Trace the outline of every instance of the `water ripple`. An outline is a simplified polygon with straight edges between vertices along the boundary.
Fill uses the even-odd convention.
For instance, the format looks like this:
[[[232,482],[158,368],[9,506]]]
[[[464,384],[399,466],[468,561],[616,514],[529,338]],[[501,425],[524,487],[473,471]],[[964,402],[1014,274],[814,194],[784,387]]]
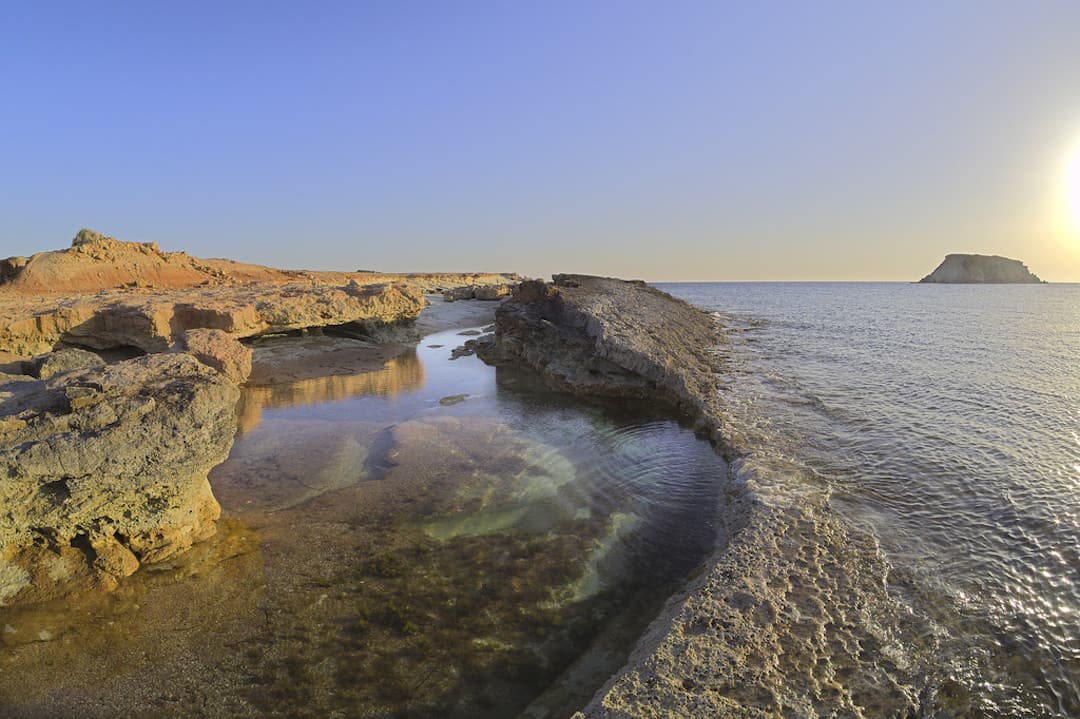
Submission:
[[[1080,716],[1080,285],[935,287],[901,284],[734,284],[668,285],[663,288],[702,307],[723,313],[736,328],[731,350],[748,370],[729,377],[735,414],[749,426],[741,431],[793,466],[792,476],[827,484],[839,509],[877,535],[898,576],[913,578],[910,601],[946,629],[950,638],[943,642],[937,709],[944,716]]]

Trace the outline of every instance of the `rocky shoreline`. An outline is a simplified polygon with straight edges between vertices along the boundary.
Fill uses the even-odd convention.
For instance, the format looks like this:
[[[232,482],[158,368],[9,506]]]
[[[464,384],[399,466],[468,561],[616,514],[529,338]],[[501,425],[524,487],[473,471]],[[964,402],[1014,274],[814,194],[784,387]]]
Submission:
[[[415,322],[426,305],[425,292],[502,296],[517,276],[482,274],[408,274],[293,272],[159,251],[156,245],[123,242],[83,229],[69,249],[2,261],[0,277],[0,474],[0,606],[33,603],[89,588],[110,590],[143,565],[162,561],[213,535],[220,509],[207,480],[208,471],[227,457],[238,426],[249,418],[237,413],[238,388],[252,376],[264,382],[310,373],[312,362],[323,376],[381,365],[416,337]],[[335,333],[316,348],[308,341],[269,354],[252,341],[269,336],[322,334]]]
[[[30,604],[88,588],[110,590],[141,566],[168,559],[213,535],[220,511],[206,474],[228,455],[236,431],[262,410],[236,407],[239,384],[302,380],[378,366],[419,332],[425,293],[442,292],[445,300],[498,299],[494,333],[467,341],[467,349],[491,364],[526,366],[557,390],[587,396],[643,399],[670,409],[710,440],[730,465],[722,477],[716,551],[681,593],[672,598],[638,643],[626,665],[601,688],[579,717],[904,715],[924,705],[923,669],[913,647],[911,623],[889,591],[887,566],[873,540],[841,521],[830,509],[826,491],[770,478],[727,415],[724,376],[729,371],[725,328],[716,317],[640,282],[561,274],[550,284],[509,275],[406,275],[391,280],[368,273],[290,273],[248,266],[231,276],[223,266],[99,237],[76,239],[73,260],[87,289],[74,294],[30,292],[35,269],[69,265],[69,257],[7,261],[0,291],[0,386],[0,499],[0,604]],[[113,267],[125,252],[137,271],[148,260],[168,288],[93,286],[85,262]],[[119,276],[111,268],[102,275],[109,284]]]
[[[844,524],[830,508],[826,492],[785,483],[778,487],[755,467],[753,452],[726,421],[721,377],[726,373],[723,333],[715,317],[639,282],[559,274],[552,283],[526,282],[497,310],[495,336],[476,342],[480,356],[493,363],[523,364],[539,372],[553,387],[582,394],[648,397],[664,400],[686,414],[731,462],[729,476],[716,478],[725,488],[718,516],[720,535],[715,553],[697,577],[669,603],[637,645],[626,666],[605,684],[578,717],[657,717],[900,716],[919,709],[924,687],[902,608],[888,592],[888,568],[872,538]]]

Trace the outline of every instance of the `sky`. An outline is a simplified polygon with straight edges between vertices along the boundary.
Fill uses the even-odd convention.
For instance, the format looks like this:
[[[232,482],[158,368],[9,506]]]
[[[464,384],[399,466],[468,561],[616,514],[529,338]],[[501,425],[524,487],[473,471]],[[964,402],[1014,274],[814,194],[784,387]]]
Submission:
[[[1080,3],[1075,0],[674,2],[412,2],[40,2],[13,0],[0,5],[0,257],[63,248],[84,225],[125,240],[158,242],[165,249],[291,268],[400,271],[516,271],[532,276],[574,272],[663,280],[913,280],[929,273],[948,252],[977,252],[1019,258],[1047,281],[1080,281],[1080,169],[1069,189],[1069,157],[1080,167]]]

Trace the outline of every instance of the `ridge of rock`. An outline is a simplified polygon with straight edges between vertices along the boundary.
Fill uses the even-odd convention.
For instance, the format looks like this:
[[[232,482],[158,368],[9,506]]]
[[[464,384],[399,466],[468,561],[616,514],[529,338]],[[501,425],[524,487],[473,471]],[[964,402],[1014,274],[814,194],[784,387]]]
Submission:
[[[134,347],[146,352],[165,352],[190,329],[218,329],[238,339],[272,332],[355,323],[372,332],[383,326],[415,320],[426,303],[420,289],[404,284],[340,286],[255,284],[244,286],[219,286],[155,292],[122,292],[29,301],[25,297],[0,295],[0,350],[21,354],[44,353],[63,343],[99,349]]]
[[[475,344],[482,359],[497,364],[515,363],[534,369],[554,387],[580,394],[666,399],[687,414],[731,463],[717,510],[718,543],[704,567],[668,604],[637,643],[624,667],[609,679],[577,717],[581,719],[659,716],[759,717],[784,716],[898,716],[916,712],[921,692],[902,610],[887,591],[887,565],[872,538],[845,523],[829,507],[827,492],[756,470],[754,450],[740,442],[738,428],[727,427],[721,376],[728,371],[725,336],[714,316],[642,283],[577,275],[555,275],[553,284],[525,281],[497,311],[495,337]],[[866,653],[866,642],[878,649]]]
[[[521,278],[512,273],[438,273],[326,272],[280,269],[217,258],[199,258],[183,252],[162,251],[157,243],[126,242],[83,228],[67,249],[37,253],[30,257],[13,257],[0,260],[0,288],[6,292],[39,295],[78,295],[125,288],[171,290],[220,285],[273,284],[279,285],[305,283],[343,285],[352,280],[364,285],[404,282],[416,285],[425,291],[442,291],[448,287],[471,285],[496,285],[516,282]]]
[[[195,329],[218,330],[236,339],[276,332],[339,325],[355,325],[352,332],[370,335],[416,319],[425,304],[424,293],[465,287],[471,297],[475,287],[496,299],[521,278],[512,274],[468,273],[412,273],[408,274],[320,272],[282,270],[224,260],[204,260],[179,252],[162,252],[155,243],[123,242],[83,228],[68,249],[0,260],[0,351],[20,355],[39,354],[70,344],[99,350],[122,347],[155,353],[182,346],[184,333]]]

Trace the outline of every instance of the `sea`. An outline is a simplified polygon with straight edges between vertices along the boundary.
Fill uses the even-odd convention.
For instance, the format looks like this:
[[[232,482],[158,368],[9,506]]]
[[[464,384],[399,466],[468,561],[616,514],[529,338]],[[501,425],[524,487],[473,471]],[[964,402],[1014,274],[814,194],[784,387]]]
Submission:
[[[847,522],[875,537],[889,566],[889,592],[922,622],[933,649],[924,667],[929,688],[924,707],[927,716],[1080,717],[1080,285],[932,285],[901,283],[670,283],[656,286],[712,313],[727,327],[729,366],[724,389],[740,451],[768,458],[784,472],[778,482],[826,489],[831,507]]]

